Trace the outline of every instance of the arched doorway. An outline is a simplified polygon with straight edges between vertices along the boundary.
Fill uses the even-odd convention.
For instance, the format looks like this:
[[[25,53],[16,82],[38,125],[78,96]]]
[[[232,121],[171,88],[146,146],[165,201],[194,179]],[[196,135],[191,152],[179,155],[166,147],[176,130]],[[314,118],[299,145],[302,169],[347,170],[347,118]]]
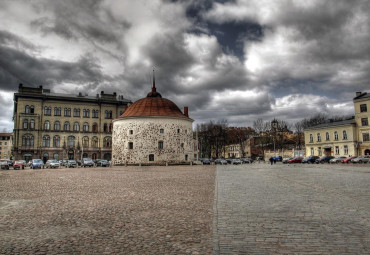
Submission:
[[[97,159],[97,154],[95,153],[92,154],[92,159],[95,160]]]
[[[87,153],[83,153],[83,158],[88,158],[88,154]]]
[[[74,152],[71,148],[69,151],[68,149],[68,158],[69,160],[73,160],[74,158]]]
[[[370,149],[366,149],[364,152],[364,155],[370,155]]]
[[[49,157],[48,153],[44,153],[43,156],[43,160],[44,164],[45,164]]]
[[[32,161],[32,154],[28,153],[27,154],[23,154],[23,158],[26,162],[27,164],[31,159]]]
[[[111,154],[109,153],[105,153],[104,155],[104,159],[109,161],[110,159],[111,161]]]

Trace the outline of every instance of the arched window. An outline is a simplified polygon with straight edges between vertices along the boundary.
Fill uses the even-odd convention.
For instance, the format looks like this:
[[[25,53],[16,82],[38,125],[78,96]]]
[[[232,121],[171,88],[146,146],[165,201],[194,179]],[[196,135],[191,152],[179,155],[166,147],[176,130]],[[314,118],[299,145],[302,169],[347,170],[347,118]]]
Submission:
[[[46,135],[43,137],[43,147],[50,147],[50,136]]]
[[[70,124],[67,120],[64,124],[64,131],[70,131]]]
[[[82,143],[83,147],[85,148],[89,147],[89,139],[86,135],[84,138],[83,136]]]
[[[158,149],[163,149],[163,141],[159,141],[158,144]]]
[[[59,131],[60,129],[60,122],[58,121],[57,120],[54,124],[54,129],[55,131]]]
[[[64,108],[64,116],[66,116],[70,117],[71,115],[71,108]]]
[[[24,146],[33,147],[34,143],[34,139],[32,135],[26,135],[22,136],[22,146]]]
[[[93,138],[92,136],[91,146],[95,148],[99,147],[98,146],[98,139],[95,135]]]
[[[44,124],[44,130],[50,130],[50,122],[49,121],[45,121]]]
[[[93,123],[92,128],[92,132],[98,132],[98,124],[97,123]]]
[[[321,134],[319,133],[317,133],[317,141],[320,142],[321,142]]]
[[[329,141],[330,139],[330,137],[329,132],[326,132],[326,141]]]
[[[108,132],[108,127],[107,123],[104,123],[104,132]]]
[[[343,140],[347,140],[347,134],[345,130],[343,130]]]
[[[33,114],[34,112],[34,106],[32,104],[30,107],[30,114]]]
[[[61,116],[61,107],[57,108],[59,107],[55,107],[54,110],[54,116]]]
[[[90,112],[90,110],[88,109],[83,109],[83,117],[85,118],[89,118]]]
[[[105,119],[108,119],[108,111],[106,109],[105,114]]]
[[[34,119],[31,119],[30,122],[30,129],[34,129],[35,127],[35,123]]]
[[[67,141],[69,142],[67,143],[69,147],[70,146],[75,146],[75,137],[73,136],[69,136]]]
[[[83,125],[83,131],[88,132],[89,130],[89,125],[86,121]]]
[[[58,153],[54,153],[53,156],[53,157],[55,160],[59,160],[59,154]]]
[[[80,117],[80,109],[74,108],[74,117]]]
[[[23,129],[27,129],[28,127],[28,119],[24,119],[23,124]]]
[[[92,110],[92,117],[94,118],[98,118],[98,115],[99,111],[97,110]]]
[[[77,122],[75,122],[74,125],[73,130],[75,131],[79,131],[80,129],[79,123]]]
[[[110,137],[105,137],[103,141],[103,147],[107,148],[111,147],[112,143],[112,138]]]
[[[111,123],[109,126],[109,132],[112,132],[113,128],[113,124]]]
[[[58,136],[54,136],[53,139],[53,147],[60,147],[60,137]]]
[[[337,140],[338,140],[338,132],[336,130],[334,133],[334,139]]]
[[[51,115],[51,107],[49,107],[45,106],[44,109],[44,115],[49,116]]]
[[[29,105],[26,105],[25,108],[25,113],[28,114],[30,113],[30,109]]]

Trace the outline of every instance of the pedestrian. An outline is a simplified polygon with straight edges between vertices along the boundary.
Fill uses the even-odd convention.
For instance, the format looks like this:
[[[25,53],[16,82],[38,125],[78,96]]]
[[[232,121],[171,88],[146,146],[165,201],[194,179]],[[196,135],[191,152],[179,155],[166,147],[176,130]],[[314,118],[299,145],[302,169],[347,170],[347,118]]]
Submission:
[[[276,164],[276,158],[275,157],[273,158],[274,164]]]
[[[273,158],[271,156],[269,160],[271,164],[272,166],[273,164]]]

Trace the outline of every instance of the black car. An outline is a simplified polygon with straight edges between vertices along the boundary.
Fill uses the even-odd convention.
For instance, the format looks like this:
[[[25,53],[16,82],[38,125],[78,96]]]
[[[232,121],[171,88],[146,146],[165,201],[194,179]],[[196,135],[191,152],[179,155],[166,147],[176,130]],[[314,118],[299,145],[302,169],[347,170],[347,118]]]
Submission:
[[[317,156],[309,156],[305,158],[302,160],[302,163],[306,163],[310,164],[311,162],[311,164],[315,163],[318,158],[319,160],[319,157]]]
[[[324,156],[318,159],[316,159],[315,163],[317,164],[322,163],[320,164],[327,163],[332,159],[335,157],[332,156]]]
[[[96,166],[97,165],[98,166],[105,167],[109,167],[109,162],[106,160],[97,160]]]
[[[203,165],[210,165],[211,163],[212,162],[208,159],[203,159],[203,162],[202,160]]]

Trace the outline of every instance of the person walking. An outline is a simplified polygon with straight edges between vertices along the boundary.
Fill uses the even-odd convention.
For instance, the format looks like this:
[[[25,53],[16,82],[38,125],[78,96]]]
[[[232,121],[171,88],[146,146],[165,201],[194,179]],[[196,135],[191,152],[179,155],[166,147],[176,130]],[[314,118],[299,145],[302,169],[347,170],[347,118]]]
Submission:
[[[274,158],[270,157],[269,160],[271,164],[272,166],[273,164],[273,159]]]

